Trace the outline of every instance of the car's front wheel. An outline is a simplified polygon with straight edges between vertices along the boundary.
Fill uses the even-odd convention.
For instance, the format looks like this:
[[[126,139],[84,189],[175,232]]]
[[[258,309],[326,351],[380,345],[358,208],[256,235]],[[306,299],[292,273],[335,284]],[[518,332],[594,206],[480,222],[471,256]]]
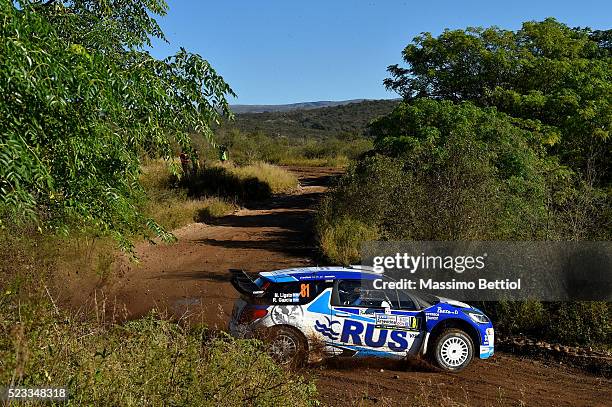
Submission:
[[[461,330],[457,329],[445,329],[436,339],[433,349],[434,351],[433,358],[436,363],[441,369],[452,372],[459,372],[469,365],[474,355],[474,345],[468,334]]]
[[[307,346],[306,341],[302,334],[293,329],[286,327],[274,327],[269,332],[267,339],[267,352],[278,364],[293,368],[302,366],[306,360],[307,352]]]

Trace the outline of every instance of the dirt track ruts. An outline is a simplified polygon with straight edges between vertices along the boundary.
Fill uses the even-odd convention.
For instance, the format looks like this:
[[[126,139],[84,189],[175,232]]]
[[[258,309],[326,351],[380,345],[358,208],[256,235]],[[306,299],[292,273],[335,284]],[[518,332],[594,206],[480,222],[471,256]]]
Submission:
[[[302,187],[297,194],[280,196],[207,224],[191,224],[174,232],[179,241],[171,245],[142,243],[136,249],[141,262],[137,265],[123,261],[116,279],[105,290],[107,296],[123,304],[132,316],[142,315],[153,308],[169,310],[173,314],[223,329],[227,323],[236,293],[229,283],[229,268],[239,268],[253,272],[296,266],[315,265],[316,251],[312,233],[313,208],[330,180],[339,171],[329,168],[289,168],[299,176]],[[407,405],[436,406],[440,405],[533,406],[612,406],[612,381],[552,362],[538,361],[501,353],[487,361],[477,360],[461,374],[448,374],[433,370],[425,363],[393,364],[341,361],[307,369],[305,373],[317,378],[321,402],[328,405]]]

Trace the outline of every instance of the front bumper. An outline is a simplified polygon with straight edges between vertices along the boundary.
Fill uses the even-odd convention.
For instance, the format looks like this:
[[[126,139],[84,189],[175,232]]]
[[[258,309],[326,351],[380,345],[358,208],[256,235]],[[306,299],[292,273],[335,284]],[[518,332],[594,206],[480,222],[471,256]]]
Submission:
[[[490,357],[494,354],[494,331],[493,327],[486,328],[486,329],[482,344],[480,346],[479,357],[482,359],[486,359]]]

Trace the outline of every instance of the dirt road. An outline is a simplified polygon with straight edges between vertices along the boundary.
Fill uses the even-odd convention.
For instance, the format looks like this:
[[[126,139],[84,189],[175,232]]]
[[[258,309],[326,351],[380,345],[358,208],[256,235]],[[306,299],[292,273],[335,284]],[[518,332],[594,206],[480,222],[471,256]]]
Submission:
[[[302,187],[298,194],[279,197],[220,219],[211,224],[193,224],[174,232],[180,241],[172,245],[141,244],[136,248],[141,264],[122,263],[118,278],[106,291],[108,296],[118,298],[132,316],[142,315],[153,308],[170,310],[173,314],[221,328],[226,326],[236,293],[229,283],[229,268],[240,268],[252,272],[295,266],[314,265],[316,252],[312,235],[313,207],[337,170],[326,168],[291,168],[299,176]],[[317,378],[321,401],[325,404],[336,406],[359,405],[408,405],[431,406],[445,405],[514,406],[612,406],[612,381],[554,363],[523,359],[507,354],[498,354],[490,361],[477,360],[465,371],[456,375],[441,373],[422,363],[415,363],[410,366],[363,362],[342,361],[308,369],[304,372]]]
[[[299,177],[301,186],[297,193],[277,197],[206,224],[195,223],[174,231],[179,242],[171,245],[142,243],[136,247],[139,265],[126,261],[120,265],[119,278],[106,290],[109,297],[116,297],[119,303],[125,304],[131,316],[137,316],[147,312],[153,308],[169,310],[177,316],[187,315],[193,319],[201,318],[204,323],[222,328],[226,326],[237,293],[229,283],[229,269],[234,268],[254,272],[299,266],[314,265],[315,244],[312,231],[314,206],[332,178],[339,174],[339,170],[331,168],[291,168]]]

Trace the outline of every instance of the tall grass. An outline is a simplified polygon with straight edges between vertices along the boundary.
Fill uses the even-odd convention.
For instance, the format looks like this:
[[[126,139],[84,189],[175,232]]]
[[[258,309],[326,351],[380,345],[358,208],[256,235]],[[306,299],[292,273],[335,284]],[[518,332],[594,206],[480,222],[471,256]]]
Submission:
[[[327,224],[319,226],[319,236],[321,248],[324,254],[332,263],[344,265],[357,263],[361,260],[360,257],[361,244],[367,241],[376,240],[379,235],[377,229],[369,226],[357,220],[352,219],[348,217],[345,217]]]
[[[140,181],[145,190],[147,199],[144,208],[145,213],[167,230],[172,230],[193,222],[202,222],[227,215],[238,209],[240,203],[269,198],[272,194],[289,193],[298,188],[299,184],[297,177],[292,173],[277,166],[261,162],[240,166],[231,163],[219,164],[202,163],[199,169],[190,174],[173,175],[170,166],[177,166],[177,162],[168,162],[161,160],[148,160],[143,166]]]
[[[228,200],[232,200],[244,203],[251,201],[267,199],[274,194],[283,193],[288,193],[296,189],[299,185],[297,177],[289,171],[273,165],[260,162],[244,166],[240,166],[230,163],[202,165],[197,171],[181,180],[181,184],[186,190],[189,196],[196,198],[203,196],[218,196]]]
[[[33,232],[20,235],[0,234],[0,310],[0,381],[4,385],[34,387],[67,386],[70,396],[68,405],[118,406],[167,405],[220,406],[249,405],[308,405],[316,400],[316,388],[312,382],[277,366],[265,352],[260,342],[249,340],[235,340],[222,333],[210,331],[203,327],[180,325],[154,312],[146,317],[121,324],[116,322],[124,317],[119,306],[101,299],[76,311],[65,311],[54,292],[67,290],[62,263],[63,251],[50,249],[63,242]],[[81,270],[85,279],[94,270]]]
[[[288,157],[283,157],[276,163],[280,165],[292,166],[315,167],[330,167],[343,168],[349,166],[350,160],[347,156],[341,155],[336,156],[316,158],[310,158],[298,156]]]
[[[231,199],[215,196],[208,196],[190,197],[188,189],[181,186],[177,177],[172,175],[169,170],[169,164],[161,160],[151,160],[144,166],[141,178],[141,183],[145,189],[148,199],[144,211],[167,230],[172,230],[193,222],[199,222],[227,215],[238,208],[237,204]]]
[[[162,201],[151,202],[147,207],[147,213],[152,217],[167,230],[172,230],[194,222],[204,222],[207,220],[224,216],[231,213],[237,209],[236,205],[217,197],[206,197],[194,199],[190,198],[178,198],[165,199]]]
[[[297,177],[292,173],[277,166],[261,162],[257,162],[252,164],[240,167],[241,166],[231,166],[227,167],[229,172],[236,175],[242,180],[246,180],[254,178],[263,183],[268,185],[273,194],[282,193],[287,193],[291,192],[297,188],[299,184]]]
[[[122,406],[163,405],[223,406],[254,405],[284,405],[305,406],[315,402],[316,391],[314,384],[276,365],[264,351],[260,342],[249,340],[235,340],[224,334],[215,334],[203,328],[190,329],[152,315],[120,325],[78,319],[58,309],[50,300],[17,298],[6,292],[0,295],[0,329],[7,334],[0,336],[0,382],[12,386],[67,386],[70,396],[68,405]]]

